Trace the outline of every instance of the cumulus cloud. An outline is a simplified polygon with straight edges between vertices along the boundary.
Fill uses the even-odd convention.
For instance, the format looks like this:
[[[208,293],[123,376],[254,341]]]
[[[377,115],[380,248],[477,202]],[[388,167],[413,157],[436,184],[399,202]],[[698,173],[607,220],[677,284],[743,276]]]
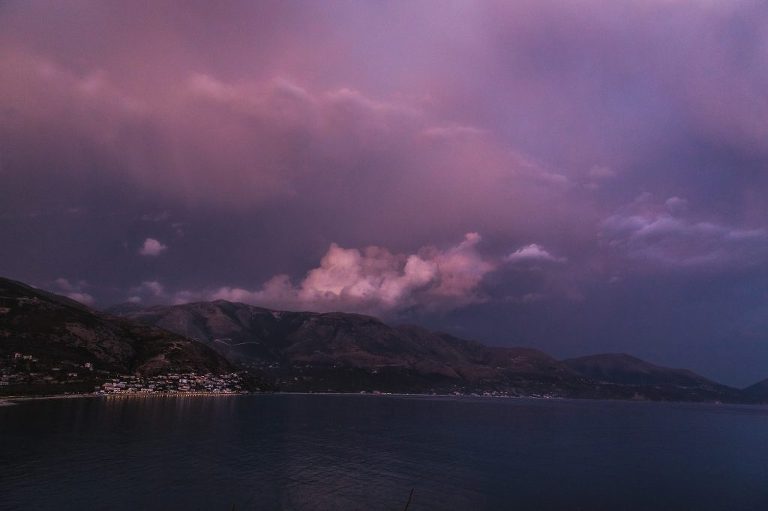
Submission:
[[[309,271],[301,282],[295,285],[287,275],[278,275],[270,279],[258,290],[227,287],[204,293],[181,291],[174,296],[177,303],[197,299],[219,299],[286,308],[325,311],[336,310],[384,313],[413,308],[436,310],[454,308],[485,300],[478,287],[485,276],[498,268],[498,264],[482,256],[477,249],[482,237],[476,233],[468,233],[458,245],[445,250],[427,246],[412,254],[398,254],[381,247],[370,246],[363,249],[345,248],[333,243],[322,258],[318,267]]]
[[[55,279],[54,283],[60,290],[65,291],[71,291],[75,288],[74,287],[70,282],[68,279],[62,277]]]
[[[167,301],[169,298],[164,285],[160,282],[156,280],[147,280],[149,281],[144,281],[140,284],[129,289],[129,295],[126,300],[127,302],[136,304],[143,303],[157,303]]]
[[[731,269],[763,263],[768,259],[768,231],[762,228],[750,228],[734,227],[718,222],[694,219],[684,214],[688,205],[686,200],[676,197],[669,198],[661,205],[650,202],[648,196],[644,195],[623,210],[605,219],[602,224],[601,237],[606,244],[632,259],[652,264],[671,267]]]
[[[153,296],[164,296],[165,292],[164,286],[158,281],[143,281],[140,285],[130,290],[134,293],[149,294]]]
[[[93,296],[87,293],[79,292],[72,292],[65,295],[69,298],[84,304],[87,305],[93,305],[94,301]]]
[[[748,268],[759,282],[768,207],[768,109],[765,60],[768,14],[765,1],[648,0],[641,2],[541,0],[451,2],[438,9],[433,2],[255,2],[232,0],[214,11],[204,2],[107,2],[79,0],[75,9],[67,2],[3,2],[0,13],[0,168],[0,265],[8,275],[29,275],[50,282],[59,275],[98,275],[98,286],[60,292],[93,294],[108,303],[129,299],[143,303],[222,297],[301,308],[399,311],[413,307],[449,308],[467,302],[513,295],[532,309],[548,306],[550,298],[605,292],[590,284],[621,276],[621,285],[607,286],[632,296],[622,314],[606,313],[600,304],[615,303],[608,295],[588,297],[593,326],[569,323],[572,313],[541,323],[495,306],[475,306],[479,319],[455,318],[458,328],[488,328],[488,337],[503,339],[509,331],[536,342],[566,342],[562,331],[583,328],[582,339],[622,338],[604,327],[614,317],[630,317],[643,295],[631,293],[633,273],[648,268]],[[433,243],[444,249],[461,234],[479,228],[489,234],[488,253],[514,247],[510,261],[479,259],[502,271],[474,287],[475,273],[455,269],[456,279],[444,274],[451,265],[424,251],[405,254],[348,247],[418,247]],[[154,265],[161,274],[151,275],[136,257],[144,238],[119,253],[110,249],[138,231],[173,246],[158,257],[174,256],[174,264]],[[321,254],[332,240],[344,240],[308,275],[306,252]],[[126,282],[153,281],[175,286],[159,295],[149,286],[126,295]],[[618,208],[642,190],[661,198]],[[666,342],[662,320],[648,336]],[[766,300],[756,295],[743,303],[745,310]],[[545,335],[538,323],[558,325]],[[726,296],[730,283],[710,295]],[[691,282],[708,276],[687,272]],[[385,260],[384,270],[368,268]]]
[[[509,255],[504,259],[508,262],[513,263],[529,261],[566,262],[565,258],[555,256],[541,246],[535,243],[524,246]]]
[[[168,247],[159,241],[153,238],[146,238],[138,253],[143,256],[150,256],[152,257],[157,256],[166,251]]]
[[[83,290],[89,286],[87,282],[82,280],[76,282],[72,282],[68,279],[61,277],[55,280],[54,284],[58,291],[62,293],[69,298],[89,306],[94,304],[95,300],[93,296]]]

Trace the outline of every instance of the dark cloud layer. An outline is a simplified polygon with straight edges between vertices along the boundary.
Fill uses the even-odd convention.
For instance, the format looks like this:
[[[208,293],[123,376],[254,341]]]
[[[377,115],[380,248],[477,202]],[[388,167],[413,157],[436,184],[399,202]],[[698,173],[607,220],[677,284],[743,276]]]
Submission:
[[[3,2],[0,13],[0,272],[96,305],[224,298],[292,308],[370,312],[397,321],[418,322],[497,344],[530,344],[563,356],[601,351],[628,351],[664,364],[686,366],[739,385],[768,376],[768,324],[766,318],[768,243],[768,7],[762,1],[513,2],[90,2]]]

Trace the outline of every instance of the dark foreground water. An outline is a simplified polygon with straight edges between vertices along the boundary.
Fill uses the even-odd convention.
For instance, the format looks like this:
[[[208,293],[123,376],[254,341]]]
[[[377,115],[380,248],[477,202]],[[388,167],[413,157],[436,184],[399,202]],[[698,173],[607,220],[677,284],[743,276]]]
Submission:
[[[64,509],[145,510],[278,510],[403,510],[411,488],[416,488],[410,510],[768,510],[768,408],[685,404],[343,396],[265,395],[212,398],[146,398],[47,400],[0,408],[0,509],[60,510]]]

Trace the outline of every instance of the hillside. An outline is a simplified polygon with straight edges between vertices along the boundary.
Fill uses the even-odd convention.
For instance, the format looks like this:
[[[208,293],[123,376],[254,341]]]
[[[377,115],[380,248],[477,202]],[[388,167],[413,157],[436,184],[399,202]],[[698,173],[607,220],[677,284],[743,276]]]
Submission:
[[[382,390],[408,392],[472,392],[571,397],[715,401],[740,399],[737,391],[717,384],[688,371],[659,367],[632,357],[608,355],[561,362],[541,351],[529,348],[492,347],[414,326],[391,326],[373,317],[356,314],[277,311],[240,303],[217,301],[168,306],[156,306],[141,310],[114,308],[133,320],[160,327],[205,343],[230,359],[265,374],[282,390],[325,391]]]
[[[709,401],[767,401],[763,383],[740,392],[686,370],[660,367],[625,354],[603,354],[560,361],[537,349],[515,347],[495,347],[410,325],[391,326],[370,315],[279,311],[223,301],[149,307],[115,307],[107,313],[98,312],[66,298],[7,279],[0,279],[0,371],[5,394],[10,382],[49,387],[92,390],[94,381],[115,374],[158,375],[172,373],[222,374],[246,367],[259,384],[285,391],[484,393],[490,395]]]
[[[0,368],[8,372],[14,367],[19,371],[39,376],[47,381],[60,381],[58,373],[78,374],[70,377],[76,381],[83,380],[83,375],[90,376],[112,373],[150,375],[173,372],[184,373],[189,372],[218,374],[234,370],[233,366],[223,357],[205,345],[159,328],[94,311],[77,302],[11,280],[0,278]]]
[[[574,372],[599,383],[624,386],[632,386],[642,390],[645,395],[655,399],[657,395],[699,397],[703,399],[713,399],[727,401],[740,400],[741,396],[737,390],[717,383],[686,369],[677,369],[658,366],[630,355],[609,353],[581,357],[564,360],[563,363]]]
[[[768,403],[768,379],[765,379],[750,386],[744,389],[743,393],[749,401],[757,403]]]
[[[674,369],[658,366],[627,354],[617,354],[609,353],[581,357],[563,360],[563,363],[578,373],[598,381],[621,384],[646,385],[669,385],[692,386],[705,385],[714,383],[686,369]]]
[[[517,385],[529,392],[552,393],[587,392],[590,385],[546,354],[531,349],[489,348],[481,344],[431,332],[415,326],[392,327],[373,317],[355,314],[275,311],[245,304],[217,301],[171,306],[161,306],[126,313],[129,318],[166,329],[206,343],[230,359],[249,368],[269,373],[283,390],[343,390],[436,391],[440,392],[476,390],[491,391],[514,391]]]

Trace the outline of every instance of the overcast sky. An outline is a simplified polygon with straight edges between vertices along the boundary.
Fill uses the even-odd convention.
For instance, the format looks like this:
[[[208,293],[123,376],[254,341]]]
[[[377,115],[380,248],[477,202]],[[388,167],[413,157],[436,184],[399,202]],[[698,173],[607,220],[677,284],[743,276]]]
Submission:
[[[768,377],[768,4],[764,1],[463,1],[319,2],[17,1],[0,2],[0,273],[99,307],[128,301],[144,305],[225,298],[277,308],[371,313],[394,323],[415,323],[493,344],[533,346],[559,357],[605,352],[628,352],[660,364],[687,367],[729,384],[744,385]]]

